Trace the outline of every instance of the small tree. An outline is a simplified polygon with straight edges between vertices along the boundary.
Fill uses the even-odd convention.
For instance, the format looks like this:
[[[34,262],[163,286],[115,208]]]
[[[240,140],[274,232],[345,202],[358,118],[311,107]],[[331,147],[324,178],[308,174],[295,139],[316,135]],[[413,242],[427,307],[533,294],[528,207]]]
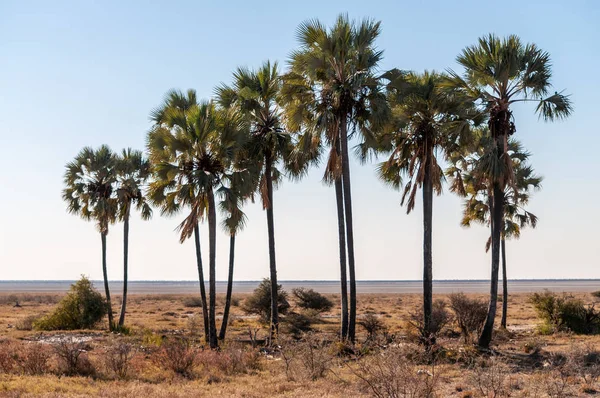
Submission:
[[[254,291],[252,295],[246,299],[241,308],[246,312],[252,314],[256,314],[260,316],[262,321],[269,322],[271,313],[271,286],[269,278],[265,278]],[[285,314],[290,307],[287,297],[288,297],[287,292],[283,290],[282,286],[279,284],[277,285],[278,309],[279,313]]]
[[[292,291],[293,296],[296,298],[296,303],[299,308],[310,310],[314,310],[320,312],[325,312],[330,310],[333,306],[333,302],[323,295],[317,292],[312,289],[307,289],[302,287],[300,288],[294,288]]]
[[[87,277],[82,276],[80,280],[71,285],[69,293],[61,301],[53,313],[43,317],[34,324],[34,328],[41,330],[64,330],[87,329],[91,328],[97,324],[107,314],[107,302],[102,296],[93,286],[92,282]]]
[[[450,306],[454,313],[455,313],[456,321],[464,338],[464,342],[467,343],[472,333],[479,334],[487,315],[487,304],[481,300],[468,298],[465,294],[461,293],[450,294]]]

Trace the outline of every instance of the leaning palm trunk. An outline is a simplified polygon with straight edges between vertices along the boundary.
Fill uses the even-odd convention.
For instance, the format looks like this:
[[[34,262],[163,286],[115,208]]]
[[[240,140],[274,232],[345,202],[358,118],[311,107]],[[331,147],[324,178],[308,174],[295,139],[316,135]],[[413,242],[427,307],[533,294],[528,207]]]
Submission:
[[[340,271],[341,293],[341,333],[340,337],[342,341],[348,339],[348,292],[347,283],[346,260],[346,247],[344,213],[343,190],[341,177],[335,180],[335,187],[337,207],[338,223],[339,250],[340,252]]]
[[[487,317],[478,342],[478,345],[483,348],[488,348],[491,342],[497,306],[498,280],[501,231],[504,207],[503,189],[498,182],[495,182],[493,192],[492,223],[491,222],[492,242],[492,259],[490,293],[490,298]]]
[[[104,284],[107,306],[108,317],[109,325],[109,330],[113,330],[114,325],[114,321],[111,302],[109,286],[107,273],[106,252],[106,232],[101,232],[102,250],[102,263]]]
[[[227,285],[226,298],[223,316],[219,337],[220,340],[224,340],[225,338],[228,321],[231,302],[232,290],[233,279],[234,265],[235,241],[235,234],[231,234],[230,239],[229,266]]]
[[[127,209],[127,212],[124,218],[124,263],[123,286],[123,290],[122,303],[120,315],[119,320],[119,328],[124,326],[126,310],[127,299],[128,279],[128,247],[129,225],[129,217],[130,219],[129,209]]]
[[[278,305],[278,293],[277,274],[275,252],[274,224],[273,205],[272,165],[272,160],[268,155],[265,160],[265,173],[267,192],[267,206],[266,210],[267,214],[268,234],[270,269],[271,295],[271,309],[270,332],[270,344],[273,344],[278,335],[279,322]]]
[[[506,329],[507,323],[507,318],[508,296],[507,278],[506,269],[506,259],[505,240],[506,239],[502,238],[501,243],[502,266],[503,282],[503,302],[501,322],[501,327]]]
[[[342,182],[344,201],[346,231],[346,235],[348,252],[348,261],[350,284],[350,308],[348,328],[348,338],[351,342],[355,342],[356,316],[356,290],[355,267],[353,230],[352,207],[350,177],[347,128],[347,122],[346,115],[341,116],[340,131],[341,150],[342,160]]]
[[[212,188],[210,188],[208,192],[208,212],[209,234],[209,342],[210,348],[216,349],[218,346],[218,342],[216,328],[216,213],[214,195]]]
[[[199,227],[197,223],[194,227],[194,233],[196,254],[197,266],[199,277],[200,292],[201,298],[203,320],[204,330],[204,334],[205,342],[208,343],[209,341],[209,330],[208,313],[208,309],[205,286],[205,282],[203,273],[203,269],[201,253],[200,240]]]
[[[432,287],[432,219],[433,191],[431,175],[431,163],[429,159],[426,161],[423,185],[423,228],[424,226],[423,247],[424,264],[423,273],[423,335],[424,343],[428,346],[435,343],[435,337],[432,332],[432,314],[433,310]]]

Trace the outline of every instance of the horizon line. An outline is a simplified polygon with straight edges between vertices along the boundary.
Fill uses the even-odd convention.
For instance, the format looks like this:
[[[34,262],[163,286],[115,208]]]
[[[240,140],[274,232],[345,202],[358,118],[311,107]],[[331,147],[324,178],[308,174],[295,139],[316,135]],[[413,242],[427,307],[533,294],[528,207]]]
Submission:
[[[508,279],[508,281],[518,282],[537,281],[600,281],[600,278],[516,278],[514,279]],[[56,283],[63,282],[75,282],[79,279],[15,279],[11,280],[0,280],[0,283],[52,282]],[[155,279],[150,279],[146,280],[129,280],[128,283],[163,283],[167,282],[172,283],[198,283],[198,280],[177,280]],[[423,282],[422,279],[395,280],[373,279],[363,279],[355,281],[358,283],[379,283],[402,282]],[[302,282],[317,283],[337,283],[341,280],[331,279],[324,280],[316,279],[291,279],[287,280],[279,280],[278,283],[291,282],[298,283]],[[491,279],[434,279],[433,282],[489,282]],[[260,282],[264,279],[251,279],[247,280],[234,280],[233,283],[249,283]],[[93,282],[103,282],[103,279],[89,279]],[[123,282],[123,280],[109,280],[108,283],[115,282]],[[216,283],[227,283],[227,280],[217,280]]]

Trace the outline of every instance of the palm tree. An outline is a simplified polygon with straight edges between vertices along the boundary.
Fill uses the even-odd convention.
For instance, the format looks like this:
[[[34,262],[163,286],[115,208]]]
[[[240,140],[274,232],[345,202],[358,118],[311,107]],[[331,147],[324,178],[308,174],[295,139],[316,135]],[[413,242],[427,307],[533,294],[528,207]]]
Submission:
[[[487,317],[478,342],[480,347],[488,348],[491,341],[496,310],[499,263],[503,210],[503,194],[507,185],[512,187],[514,179],[511,163],[507,155],[508,137],[516,132],[512,110],[513,105],[520,102],[537,102],[536,112],[547,121],[565,118],[571,114],[572,106],[568,96],[558,92],[550,93],[551,65],[549,54],[533,44],[523,44],[517,36],[513,35],[503,39],[491,34],[479,39],[478,44],[465,48],[457,58],[458,63],[466,69],[462,77],[451,70],[448,85],[477,101],[481,108],[489,117],[488,124],[493,141],[492,174],[492,204],[491,242],[492,256],[490,299]]]
[[[156,109],[151,116],[154,125],[147,138],[147,145],[151,162],[154,166],[153,170],[154,178],[150,184],[148,194],[153,204],[160,207],[162,215],[172,216],[178,213],[184,208],[189,208],[190,212],[178,228],[180,232],[180,243],[194,235],[194,239],[202,309],[205,342],[209,343],[209,328],[208,305],[206,294],[204,273],[201,252],[200,240],[199,221],[203,218],[206,207],[206,200],[200,193],[200,188],[194,178],[193,169],[187,166],[182,159],[177,169],[170,167],[175,165],[176,157],[178,153],[178,141],[174,138],[175,134],[194,131],[194,121],[190,116],[197,112],[198,104],[195,90],[188,90],[186,94],[173,90],[166,94],[163,105]]]
[[[425,72],[421,74],[394,69],[383,75],[389,80],[388,89],[393,115],[390,132],[382,135],[377,151],[391,152],[389,158],[378,166],[379,178],[399,190],[404,184],[401,204],[407,206],[407,213],[411,212],[414,208],[418,188],[422,188],[423,202],[423,257],[424,261],[423,276],[423,342],[428,346],[436,341],[431,329],[431,320],[433,308],[432,289],[432,235],[433,193],[441,194],[444,174],[439,163],[440,158],[448,159],[448,154],[465,145],[470,136],[470,121],[473,117],[472,104],[467,102],[461,97],[444,92],[440,87],[444,77],[434,72]],[[403,181],[403,175],[408,177],[408,181]]]
[[[224,340],[225,338],[228,321],[232,294],[234,265],[235,245],[236,234],[245,226],[246,216],[241,209],[242,202],[233,190],[226,190],[223,194],[223,199],[220,203],[221,210],[229,216],[223,220],[223,226],[230,236],[229,249],[229,264],[227,284],[226,297],[221,328],[219,334],[219,340]]]
[[[331,148],[326,178],[335,181],[338,214],[343,214],[343,224],[338,222],[339,229],[345,228],[345,237],[340,236],[340,244],[345,243],[344,249],[340,248],[340,263],[342,268],[347,248],[348,271],[350,282],[350,302],[347,337],[351,341],[355,340],[356,317],[356,286],[352,207],[348,141],[350,134],[359,133],[364,141],[374,139],[373,133],[387,118],[387,101],[375,73],[383,52],[375,48],[375,41],[380,33],[380,23],[366,19],[360,22],[350,21],[347,15],[342,14],[337,19],[333,27],[329,30],[317,20],[306,21],[299,26],[297,35],[301,48],[293,52],[290,61],[290,71],[286,77],[285,97],[291,124],[308,126],[306,133],[316,139],[316,134],[325,134],[325,141]],[[345,272],[341,272],[343,281]]]
[[[504,211],[501,234],[501,254],[503,281],[503,304],[501,322],[501,327],[506,328],[508,300],[508,289],[506,263],[506,239],[520,237],[521,229],[527,226],[536,227],[538,219],[535,215],[524,208],[527,204],[532,190],[541,190],[542,177],[535,174],[533,168],[527,164],[530,155],[519,142],[513,139],[508,139],[507,153],[511,160],[514,177],[514,190],[506,186],[504,193]],[[455,165],[449,168],[448,175],[454,180],[452,189],[468,197],[464,205],[463,218],[461,222],[462,226],[470,227],[473,222],[491,226],[491,192],[485,170],[486,160],[493,147],[491,139],[488,132],[478,138],[477,150],[466,157],[454,159]],[[485,245],[486,253],[491,248],[491,235]]]
[[[118,326],[123,328],[125,319],[127,298],[128,276],[128,257],[129,235],[129,222],[132,206],[139,210],[143,220],[149,220],[152,215],[152,210],[143,191],[145,185],[150,177],[151,173],[150,163],[143,155],[141,151],[128,148],[123,150],[121,155],[117,160],[117,179],[116,192],[119,205],[118,218],[124,222],[124,260],[123,293],[121,309]]]
[[[117,214],[118,202],[114,192],[114,188],[116,181],[116,173],[117,161],[115,155],[108,146],[104,145],[96,150],[85,146],[74,159],[66,165],[66,171],[64,177],[65,188],[62,195],[67,204],[67,209],[69,213],[78,215],[85,220],[94,220],[101,235],[103,275],[110,331],[114,328],[113,315],[108,281],[106,257],[106,237],[108,233],[110,224],[115,222]]]
[[[273,188],[280,181],[281,173],[276,166],[286,157],[290,150],[291,136],[283,129],[281,108],[279,105],[278,98],[282,82],[276,63],[272,64],[267,61],[256,71],[245,68],[238,68],[234,73],[234,81],[232,86],[222,84],[216,91],[221,105],[229,109],[236,109],[243,115],[250,128],[250,134],[244,150],[245,155],[259,165],[260,175],[257,186],[267,217],[271,297],[270,340],[271,344],[277,337],[279,326],[277,279],[273,203]]]
[[[216,213],[215,193],[227,188],[225,183],[232,180],[234,175],[246,173],[248,171],[237,172],[232,169],[233,157],[245,138],[244,121],[238,113],[218,108],[213,102],[204,101],[194,104],[190,99],[195,100],[195,92],[189,90],[187,96],[179,92],[170,92],[163,107],[154,113],[155,127],[149,134],[148,144],[154,164],[157,180],[163,182],[152,192],[159,203],[170,203],[193,198],[190,203],[194,211],[180,224],[182,238],[189,237],[194,233],[198,242],[198,222],[206,212],[209,226],[209,278],[208,339],[211,348],[218,348],[218,338],[216,328]],[[188,107],[179,107],[180,103],[192,105]],[[183,192],[177,186],[183,186]]]

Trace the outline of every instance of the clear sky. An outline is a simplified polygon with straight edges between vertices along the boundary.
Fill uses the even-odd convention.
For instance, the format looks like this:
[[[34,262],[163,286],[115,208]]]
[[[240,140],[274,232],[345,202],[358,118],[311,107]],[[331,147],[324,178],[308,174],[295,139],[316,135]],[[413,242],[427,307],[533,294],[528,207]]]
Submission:
[[[75,279],[81,274],[101,279],[100,237],[93,224],[66,213],[61,197],[64,166],[85,145],[109,144],[115,151],[125,147],[144,148],[150,113],[170,88],[195,88],[201,97],[210,97],[216,84],[230,81],[231,71],[239,65],[253,67],[268,59],[279,61],[283,69],[290,51],[296,47],[295,29],[303,20],[316,17],[329,25],[341,11],[353,18],[371,17],[382,21],[382,34],[377,44],[385,50],[382,70],[394,67],[413,70],[457,68],[455,56],[486,33],[517,34],[526,42],[534,42],[552,54],[554,88],[571,92],[576,111],[569,120],[552,124],[540,122],[529,105],[515,108],[517,136],[532,153],[532,164],[545,177],[543,188],[530,202],[530,210],[541,218],[537,230],[525,230],[520,240],[507,244],[509,278],[600,278],[598,146],[600,142],[597,119],[600,88],[600,3],[593,1],[506,1],[501,4],[482,1],[293,1],[188,1],[0,1],[0,279]],[[351,163],[358,279],[420,279],[422,272],[422,236],[420,199],[411,216],[399,207],[399,195],[376,179],[373,164],[363,165]],[[274,195],[276,245],[279,279],[337,279],[339,274],[335,199],[333,189],[321,184],[322,169],[315,169],[300,183],[285,182]],[[483,248],[489,232],[484,227],[460,228],[461,200],[447,191],[434,199],[434,279],[488,279],[490,261]],[[156,212],[153,221],[143,222],[137,218],[131,224],[130,280],[196,280],[193,241],[180,245],[174,230],[181,217],[163,218]],[[237,238],[236,280],[253,280],[268,276],[266,216],[259,205],[247,206],[248,226]],[[122,224],[111,228],[108,241],[109,279],[122,279]],[[224,233],[218,234],[218,280],[226,279],[228,240]],[[203,236],[204,256],[208,247],[206,231]]]

